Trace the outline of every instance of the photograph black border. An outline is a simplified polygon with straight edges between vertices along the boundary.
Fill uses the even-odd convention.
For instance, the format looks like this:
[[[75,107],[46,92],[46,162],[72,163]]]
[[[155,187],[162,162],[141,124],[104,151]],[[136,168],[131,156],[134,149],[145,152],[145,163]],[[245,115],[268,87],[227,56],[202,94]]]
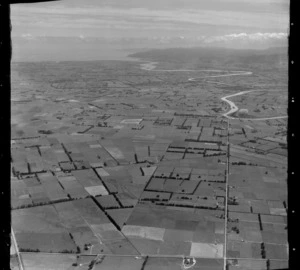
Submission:
[[[55,1],[57,0],[5,0],[0,2],[0,65],[1,69],[0,76],[0,111],[0,125],[1,129],[0,136],[0,150],[1,182],[0,195],[1,219],[0,226],[1,236],[0,240],[1,250],[1,256],[0,265],[1,269],[10,269],[9,263],[10,261],[10,232],[11,228],[10,187],[10,163],[11,159],[10,150],[10,130],[11,110],[10,101],[11,87],[10,74],[12,49],[11,38],[10,4],[16,4]],[[287,138],[288,144],[288,232],[289,254],[289,270],[297,269],[298,263],[298,249],[299,245],[298,238],[298,205],[298,175],[300,172],[298,163],[299,145],[299,128],[298,113],[299,83],[298,79],[299,75],[299,36],[297,35],[299,28],[299,1],[295,0],[290,0],[290,12],[289,39],[288,37],[289,46],[288,50],[289,60],[288,71],[289,75],[288,94],[288,134]]]

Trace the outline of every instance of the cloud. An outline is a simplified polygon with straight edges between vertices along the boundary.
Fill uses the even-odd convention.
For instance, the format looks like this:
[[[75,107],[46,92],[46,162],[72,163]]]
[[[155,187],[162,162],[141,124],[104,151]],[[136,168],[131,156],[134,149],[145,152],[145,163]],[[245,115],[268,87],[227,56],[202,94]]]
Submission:
[[[257,32],[259,33],[246,34],[248,33],[235,33],[227,35],[219,36],[215,36],[204,38],[204,43],[210,43],[224,41],[224,42],[229,41],[262,41],[281,40],[286,40],[288,35],[286,34],[288,33],[263,33]]]
[[[235,27],[254,28],[266,30],[271,29],[276,29],[280,31],[287,31],[288,27],[288,15],[284,14],[280,15],[275,13],[264,13],[264,16],[260,13],[244,11],[234,11],[226,10],[226,11],[206,9],[190,9],[188,8],[163,10],[157,9],[156,10],[138,7],[134,8],[122,8],[106,6],[101,7],[97,6],[70,7],[66,8],[61,5],[54,5],[46,8],[41,6],[18,6],[16,5],[12,7],[12,23],[21,28],[25,24],[34,27],[40,25],[40,27],[65,28],[72,26],[72,28],[95,28],[127,29],[136,29],[138,32],[142,27],[146,29],[153,29],[153,25],[157,28],[168,30],[172,27],[186,27],[187,30],[190,24],[195,27],[203,25],[210,25],[215,28],[225,26]]]
[[[91,37],[84,35],[81,33],[75,36],[69,37],[47,37],[45,35],[41,36],[34,36],[30,34],[24,34],[20,37],[27,40],[56,42],[57,41],[63,41],[67,42],[71,40],[76,41],[82,41],[86,43],[95,44],[101,43],[110,44],[121,44],[125,45],[141,44],[170,44],[178,46],[222,46],[236,48],[236,47],[245,48],[265,47],[280,46],[286,46],[288,34],[282,32],[264,33],[259,32],[248,34],[244,32],[240,33],[232,33],[227,35],[201,36],[187,36],[181,35],[173,36],[175,35],[159,36],[137,37],[112,37],[108,38],[98,37]]]
[[[33,40],[37,38],[32,35],[33,34],[25,33],[27,34],[22,34],[21,37],[28,40]]]

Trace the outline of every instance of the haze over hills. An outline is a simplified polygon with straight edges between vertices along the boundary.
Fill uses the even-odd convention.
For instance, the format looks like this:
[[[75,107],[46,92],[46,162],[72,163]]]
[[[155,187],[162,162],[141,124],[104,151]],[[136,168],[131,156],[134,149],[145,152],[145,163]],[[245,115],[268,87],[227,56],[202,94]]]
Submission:
[[[232,68],[237,67],[245,68],[254,66],[258,67],[263,66],[264,69],[285,68],[287,67],[287,48],[281,47],[276,47],[263,50],[240,50],[220,48],[204,48],[199,47],[195,48],[180,48],[156,49],[132,54],[129,56],[150,61],[156,61],[176,63],[193,63],[194,66],[205,67],[220,65],[221,66],[227,66]]]
[[[32,5],[13,5],[11,11],[14,61],[54,61],[125,60],[128,53],[134,53],[142,50],[159,49],[174,47],[180,48],[199,47],[215,47],[237,49],[254,49],[261,50],[273,47],[287,47],[287,42],[289,23],[289,2],[284,0],[255,0],[251,1],[241,0],[156,0],[149,1],[135,0],[129,1],[65,0]]]
[[[13,61],[63,61],[116,60],[132,60],[127,57],[128,53],[133,53],[155,49],[164,49],[172,47],[181,48],[192,48],[196,47],[207,48],[213,47],[228,51],[229,49],[250,50],[248,49],[263,50],[270,48],[283,48],[283,51],[287,51],[287,46],[286,37],[281,35],[264,34],[258,33],[259,34],[248,35],[244,34],[210,38],[202,37],[187,38],[182,36],[174,37],[124,38],[107,38],[79,36],[75,37],[49,36],[34,36],[27,34],[21,36],[15,36],[12,38],[13,46]]]

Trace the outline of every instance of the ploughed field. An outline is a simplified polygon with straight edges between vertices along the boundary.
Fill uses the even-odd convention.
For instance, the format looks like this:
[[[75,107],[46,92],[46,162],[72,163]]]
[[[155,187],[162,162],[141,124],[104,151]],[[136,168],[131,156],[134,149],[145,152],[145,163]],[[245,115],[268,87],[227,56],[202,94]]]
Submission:
[[[265,68],[261,62],[246,60],[240,61],[229,70],[222,68],[221,58],[216,62],[195,62],[166,60],[160,63],[154,55],[145,59],[157,63],[120,61],[13,63],[12,68],[11,170],[12,226],[16,242],[12,249],[11,266],[19,269],[17,256],[21,256],[23,269],[223,269],[225,261],[229,269],[280,269],[287,265],[287,230],[286,211],[287,207],[286,172],[286,119],[246,120],[245,113],[252,118],[271,117],[285,114],[286,82],[281,70]],[[229,109],[228,103],[221,101],[222,97],[249,89],[264,89],[231,98],[237,106],[248,111],[236,112],[233,120],[223,116]],[[246,76],[213,76],[231,74],[240,69],[253,71]]]

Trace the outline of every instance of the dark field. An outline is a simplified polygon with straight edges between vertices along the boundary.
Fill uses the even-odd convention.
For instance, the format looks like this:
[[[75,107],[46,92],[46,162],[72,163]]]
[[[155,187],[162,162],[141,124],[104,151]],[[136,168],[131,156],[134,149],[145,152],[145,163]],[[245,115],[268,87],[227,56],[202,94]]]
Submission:
[[[288,257],[287,226],[287,146],[286,142],[287,122],[286,113],[287,89],[286,56],[278,49],[256,52],[210,51],[202,52],[198,49],[154,51],[136,54],[140,61],[123,62],[117,61],[12,63],[12,77],[11,156],[12,227],[25,269],[130,269],[134,270],[175,269],[223,269],[224,263],[231,269],[278,269],[286,267]],[[239,108],[233,114],[225,115],[233,107],[220,98],[225,96]],[[229,96],[244,91],[253,91],[235,96]],[[12,259],[12,265],[17,268],[17,261]]]

